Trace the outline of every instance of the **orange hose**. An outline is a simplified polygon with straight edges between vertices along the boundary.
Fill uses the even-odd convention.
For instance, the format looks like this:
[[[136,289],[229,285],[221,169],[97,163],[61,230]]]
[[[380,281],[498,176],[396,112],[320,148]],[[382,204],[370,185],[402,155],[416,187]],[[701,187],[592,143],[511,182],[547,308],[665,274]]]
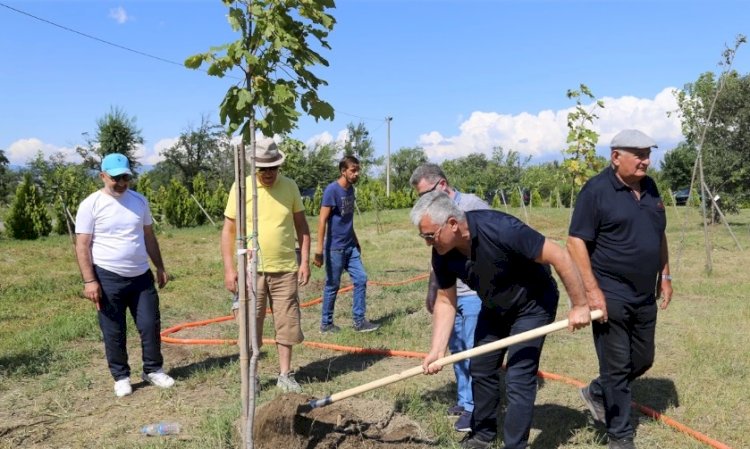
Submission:
[[[161,341],[167,343],[197,345],[237,345],[237,339],[187,339],[175,338],[168,336],[184,329],[202,326],[214,323],[232,320],[234,316],[230,315],[205,320],[180,324],[166,329],[161,332]],[[731,447],[672,419],[667,416],[648,407],[633,402],[632,407],[655,420],[660,421],[673,428],[690,436],[699,441],[717,449],[732,449]],[[409,358],[424,358],[427,354],[423,352],[406,351],[383,348],[366,348],[346,346],[324,343],[303,341],[303,346],[366,355],[379,355]],[[537,374],[538,377],[549,380],[554,380],[580,388],[586,385],[585,383],[573,378],[558,374],[545,372],[540,370]],[[392,286],[403,285],[420,280],[429,278],[429,274],[424,274],[406,280],[389,283],[383,282],[368,281],[367,285]],[[319,297],[299,305],[302,307],[309,307],[321,302],[323,298]],[[352,285],[339,289],[339,293],[350,291],[354,287]],[[274,339],[263,339],[263,344],[276,344]]]

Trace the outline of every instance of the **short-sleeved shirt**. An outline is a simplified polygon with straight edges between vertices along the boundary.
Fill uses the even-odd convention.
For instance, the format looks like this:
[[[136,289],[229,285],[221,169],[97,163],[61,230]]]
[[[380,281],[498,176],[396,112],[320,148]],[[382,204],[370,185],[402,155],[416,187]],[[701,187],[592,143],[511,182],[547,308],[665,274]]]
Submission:
[[[454,189],[455,194],[453,199],[455,204],[459,207],[459,209],[465,212],[472,210],[490,209],[488,204],[474,194],[463,193]],[[456,283],[457,296],[477,296],[477,293],[468,286],[462,281],[459,278]]]
[[[293,215],[304,210],[300,193],[296,183],[291,179],[279,174],[271,187],[265,187],[259,181],[257,185],[258,207],[258,243],[259,247],[258,262],[258,271],[272,273],[296,272],[298,268],[295,249],[296,233]],[[252,196],[249,190],[252,180],[252,175],[246,178],[246,212],[247,232],[249,237],[253,233],[252,214]],[[230,219],[236,220],[237,216],[236,205],[236,187],[233,183],[230,191],[224,215]]]
[[[350,186],[347,190],[339,185],[338,181],[334,181],[325,188],[322,199],[321,206],[330,207],[331,211],[327,224],[325,241],[326,249],[333,250],[338,250],[347,248],[356,245],[356,241],[353,226],[353,222],[355,203],[354,187]]]
[[[477,210],[465,212],[471,241],[471,254],[467,258],[455,248],[442,256],[433,249],[432,262],[439,288],[444,289],[453,286],[459,278],[477,292],[485,307],[509,310],[522,306],[531,301],[557,301],[558,295],[557,285],[551,274],[549,266],[534,261],[540,256],[545,241],[545,237],[515,217],[496,210]]]
[[[657,276],[660,270],[662,237],[666,228],[666,212],[655,183],[649,176],[642,178],[640,199],[636,198],[632,189],[618,179],[613,168],[608,167],[585,184],[578,196],[568,235],[585,240],[591,261],[592,269],[600,287],[607,298],[636,303],[653,299]]]
[[[152,224],[152,218],[147,200],[140,194],[128,189],[118,198],[100,191],[94,192],[81,202],[76,216],[75,229],[76,234],[90,234],[92,238],[91,254],[93,264],[123,277],[137,277],[149,270],[149,265],[143,227]]]

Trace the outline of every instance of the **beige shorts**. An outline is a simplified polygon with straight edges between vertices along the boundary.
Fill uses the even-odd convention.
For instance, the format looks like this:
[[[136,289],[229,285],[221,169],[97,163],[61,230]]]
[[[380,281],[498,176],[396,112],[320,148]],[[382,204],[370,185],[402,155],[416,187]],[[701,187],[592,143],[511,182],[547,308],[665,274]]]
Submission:
[[[296,272],[284,273],[266,273],[260,272],[258,276],[257,287],[257,328],[262,330],[267,307],[271,307],[275,330],[275,338],[278,343],[285,345],[292,345],[301,343],[304,339],[301,327],[301,314],[298,293],[298,278]]]

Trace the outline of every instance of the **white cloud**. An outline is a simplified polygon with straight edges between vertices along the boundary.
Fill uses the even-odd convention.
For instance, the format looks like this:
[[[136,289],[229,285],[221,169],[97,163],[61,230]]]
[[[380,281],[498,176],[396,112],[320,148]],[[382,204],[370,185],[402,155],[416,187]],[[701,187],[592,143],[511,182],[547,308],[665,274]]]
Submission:
[[[317,145],[325,145],[333,142],[333,136],[328,132],[322,132],[324,133],[317,134],[311,137],[304,142],[307,147],[314,147]]]
[[[55,154],[62,154],[65,162],[78,163],[82,162],[82,158],[77,154],[74,147],[63,147],[41,141],[40,139],[32,137],[18,140],[10,144],[5,152],[6,156],[11,164],[16,165],[25,165],[41,151],[42,155],[46,159]],[[135,158],[143,165],[153,165],[165,159],[161,154],[164,149],[168,148],[176,143],[178,139],[176,138],[165,138],[158,141],[152,148],[142,145],[138,145],[134,154]]]
[[[567,114],[575,108],[571,107],[559,111],[545,110],[534,115],[526,112],[515,115],[476,111],[459,125],[459,134],[452,136],[444,136],[436,130],[420,135],[418,143],[422,146],[430,159],[441,161],[445,159],[460,157],[479,152],[490,155],[493,147],[502,146],[506,151],[511,149],[536,158],[558,157],[566,146],[567,128]],[[593,127],[600,135],[599,146],[606,147],[613,136],[622,129],[631,128],[639,129],[653,137],[664,150],[682,139],[680,123],[676,115],[668,117],[667,113],[678,109],[673,93],[674,87],[664,89],[652,99],[638,98],[629,96],[617,98],[603,97],[605,108],[597,110],[599,118]],[[592,105],[585,105],[588,110]]]
[[[152,148],[150,148],[144,145],[138,145],[134,154],[135,158],[143,165],[148,165],[152,166],[164,160],[162,152],[172,146],[178,141],[178,137],[172,138],[163,138],[156,142]]]
[[[119,24],[123,24],[128,21],[133,20],[133,17],[129,15],[126,11],[122,6],[117,6],[119,7],[110,9],[108,18],[109,17],[115,20]]]
[[[52,144],[45,143],[37,138],[27,138],[18,140],[10,144],[6,151],[6,156],[11,164],[18,165],[24,165],[36,156],[38,152],[42,153],[45,159],[54,154],[61,153],[64,157],[66,161],[75,162],[81,162],[80,156],[75,152],[75,148],[57,146]]]
[[[348,129],[343,129],[338,132],[335,140],[332,134],[326,131],[322,133],[314,135],[308,139],[304,142],[307,147],[313,147],[317,145],[325,145],[329,144],[334,143],[342,145],[348,138]]]

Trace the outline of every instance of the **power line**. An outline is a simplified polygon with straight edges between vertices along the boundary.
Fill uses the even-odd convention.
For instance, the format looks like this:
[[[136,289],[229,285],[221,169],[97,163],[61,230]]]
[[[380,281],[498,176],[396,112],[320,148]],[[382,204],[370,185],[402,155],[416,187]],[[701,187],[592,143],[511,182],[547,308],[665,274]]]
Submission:
[[[1,2],[0,5],[15,12],[56,27],[105,44],[143,56],[158,60],[167,63],[177,65],[184,68],[183,64],[164,58],[140,51],[102,39],[51,21],[34,15],[25,11],[19,10]]]
[[[30,13],[13,7],[4,3],[0,2],[0,6],[4,7],[19,14],[23,15],[44,23],[98,42],[145,57],[169,64],[178,66],[182,68],[186,68],[183,64],[178,62],[135,49],[112,42],[83,32],[34,15]],[[382,121],[382,118],[365,117],[338,110],[335,111],[337,113],[356,118],[365,121]],[[238,77],[230,75],[226,75],[227,78],[243,79]],[[208,73],[206,69],[198,68],[201,72]]]
[[[335,112],[341,114],[360,119],[360,120],[367,121],[383,121],[384,119],[382,118],[378,118],[364,117],[349,113],[336,109]]]

